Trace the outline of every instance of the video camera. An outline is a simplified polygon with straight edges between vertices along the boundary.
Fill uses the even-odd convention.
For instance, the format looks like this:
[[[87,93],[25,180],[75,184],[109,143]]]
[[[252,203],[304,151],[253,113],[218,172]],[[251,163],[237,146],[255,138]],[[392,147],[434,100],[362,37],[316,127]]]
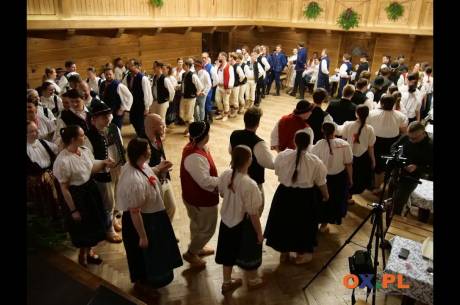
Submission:
[[[407,162],[407,158],[403,157],[403,147],[401,144],[397,149],[393,151],[391,155],[387,156],[384,155],[380,157],[386,161],[385,165],[391,168],[401,168],[405,166]]]

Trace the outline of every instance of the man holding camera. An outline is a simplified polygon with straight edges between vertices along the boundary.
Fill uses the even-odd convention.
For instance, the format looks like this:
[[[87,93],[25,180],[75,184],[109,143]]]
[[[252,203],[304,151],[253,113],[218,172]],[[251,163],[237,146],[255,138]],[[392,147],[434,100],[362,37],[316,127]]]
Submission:
[[[418,180],[427,174],[432,177],[433,163],[433,141],[427,134],[425,131],[425,127],[419,122],[411,122],[408,127],[408,134],[403,136],[396,142],[392,146],[391,152],[394,152],[398,150],[401,145],[402,149],[402,157],[407,158],[404,166],[401,170],[399,182],[393,193],[393,213],[400,216],[411,194],[416,188],[418,184]]]

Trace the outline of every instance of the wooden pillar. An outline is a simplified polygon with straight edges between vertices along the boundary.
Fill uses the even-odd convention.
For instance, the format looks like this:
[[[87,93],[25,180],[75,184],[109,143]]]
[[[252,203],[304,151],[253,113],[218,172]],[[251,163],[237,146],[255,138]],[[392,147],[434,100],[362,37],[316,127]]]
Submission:
[[[70,18],[72,15],[72,4],[71,0],[58,0],[58,6],[60,10],[60,13],[63,18]]]
[[[327,15],[326,18],[326,23],[329,24],[336,24],[336,20],[334,18],[334,12],[336,8],[338,5],[336,1],[334,0],[327,0],[326,7],[327,5],[327,10],[325,11],[329,13]]]
[[[378,0],[370,0],[369,6],[368,9],[367,19],[362,21],[369,27],[370,27],[374,26],[376,18],[377,18],[378,14],[377,7],[378,9]]]
[[[414,0],[413,8],[410,13],[409,17],[408,24],[409,27],[414,29],[418,28],[420,23],[420,19],[424,17],[422,15],[421,13],[423,4],[423,0]]]

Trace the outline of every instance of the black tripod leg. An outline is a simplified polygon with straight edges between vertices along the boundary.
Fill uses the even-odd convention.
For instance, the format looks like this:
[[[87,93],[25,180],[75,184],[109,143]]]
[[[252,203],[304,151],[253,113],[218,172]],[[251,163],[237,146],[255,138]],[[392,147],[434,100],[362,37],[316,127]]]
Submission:
[[[380,236],[382,245],[386,244],[385,243],[384,235],[383,230],[383,219],[381,219],[380,226]],[[384,248],[383,246],[379,248],[382,252],[383,269],[387,268],[386,267],[385,246]]]

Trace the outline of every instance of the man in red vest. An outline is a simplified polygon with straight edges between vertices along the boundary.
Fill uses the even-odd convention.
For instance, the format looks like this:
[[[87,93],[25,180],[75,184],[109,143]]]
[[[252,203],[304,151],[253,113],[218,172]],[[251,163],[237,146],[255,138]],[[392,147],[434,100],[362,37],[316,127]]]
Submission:
[[[206,145],[209,140],[209,131],[210,127],[207,122],[202,121],[200,122],[194,122],[189,125],[190,142],[185,146],[183,150],[180,171],[180,175],[182,191],[182,196],[190,221],[190,225],[191,241],[188,247],[188,251],[182,257],[194,267],[205,268],[206,262],[199,257],[214,254],[214,249],[205,246],[214,234],[216,229],[219,198],[217,187],[218,179],[217,170],[210,152]]]
[[[230,97],[231,92],[234,86],[234,80],[235,80],[233,67],[227,61],[227,54],[224,52],[220,52],[218,58],[219,62],[218,71],[218,87],[217,87],[215,100],[218,108],[219,114],[215,119],[218,120],[222,119],[225,122],[228,118],[230,107],[229,103]]]
[[[305,100],[301,100],[297,103],[296,107],[292,113],[284,116],[278,121],[271,133],[271,149],[280,152],[286,149],[286,148],[295,149],[294,138],[295,134],[298,130],[303,129],[310,135],[310,148],[313,143],[314,134],[312,129],[306,122],[310,116],[314,107],[313,108],[313,104]]]

